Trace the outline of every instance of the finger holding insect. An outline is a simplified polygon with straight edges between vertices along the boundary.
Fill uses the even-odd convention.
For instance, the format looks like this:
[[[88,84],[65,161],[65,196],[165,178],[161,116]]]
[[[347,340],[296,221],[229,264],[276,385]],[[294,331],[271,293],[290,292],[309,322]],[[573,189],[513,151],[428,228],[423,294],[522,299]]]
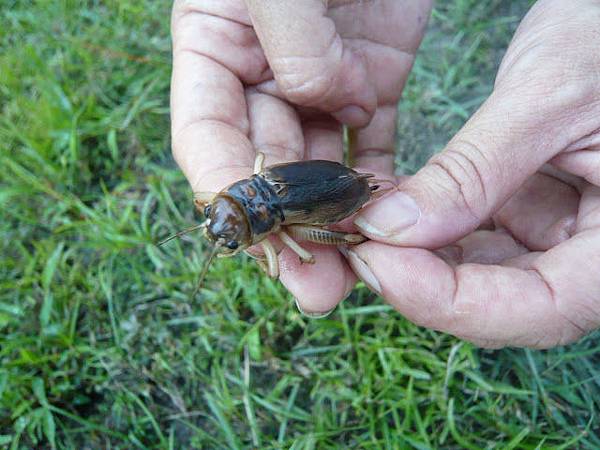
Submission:
[[[341,160],[343,152],[341,127],[336,121],[319,113],[313,113],[309,122],[301,122],[301,118],[293,107],[286,102],[272,96],[249,90],[245,96],[249,107],[250,127],[250,137],[255,147],[260,151],[267,153],[266,165],[283,162],[304,159],[306,146],[306,154],[313,158]],[[312,251],[307,251],[303,242],[292,245],[296,251],[287,248],[281,239],[270,235],[268,239],[279,254],[281,281],[293,294],[300,305],[304,305],[307,297],[308,305],[304,308],[310,312],[322,312],[335,306],[346,295],[346,280],[353,277],[349,269],[335,248],[314,247]],[[302,268],[310,261],[335,261],[326,268],[320,263],[321,270],[313,271]],[[337,279],[343,280],[343,288],[329,286],[327,289],[315,288]],[[259,246],[254,246],[248,250],[253,255],[264,255],[264,249]],[[318,302],[312,297],[323,294]]]
[[[302,264],[289,249],[284,249],[280,255],[281,275],[281,281],[294,296],[298,307],[305,315],[327,314],[349,295],[356,283],[357,278],[338,248],[326,244],[342,242],[352,247],[363,240],[363,236],[353,233],[357,230],[352,221],[354,216],[330,226],[331,230],[323,230],[322,228],[309,225],[292,225],[287,227],[288,232],[306,249],[310,251],[315,257],[315,264],[311,265]],[[388,182],[392,190],[399,179],[381,174],[380,178]],[[320,242],[321,244],[306,242],[306,238]]]
[[[248,106],[249,124],[249,138],[256,150],[265,155],[264,166],[280,163],[300,160],[304,159],[304,139],[297,112],[289,103],[267,94],[260,93],[253,89],[246,89],[246,101]]]
[[[326,248],[307,250],[285,232],[289,229],[299,237],[325,244],[335,244],[342,242],[353,244],[362,241],[362,236],[326,230],[325,226],[335,224],[355,213],[370,199],[376,186],[370,186],[369,181],[374,175],[360,173],[336,162],[321,160],[312,160],[272,165],[249,177],[235,182],[217,194],[204,211],[207,219],[203,235],[215,245],[202,273],[206,272],[213,256],[226,257],[247,250],[255,244],[260,243],[265,256],[270,277],[277,277],[280,272],[277,252],[268,239],[277,234],[287,247],[283,250],[293,250],[300,263],[311,263],[318,259],[332,261],[329,266],[313,273],[307,279],[305,269],[298,270],[297,264],[287,264],[282,271],[284,283],[295,293],[299,304],[316,293],[322,302],[306,309],[315,312],[324,312],[323,304],[329,307],[336,304],[345,296],[350,288],[348,280],[355,280],[336,248]],[[286,276],[286,268],[297,275],[293,280]],[[260,163],[263,155],[259,153],[256,159]]]
[[[300,160],[304,158],[304,142],[303,131],[300,125],[300,121],[295,109],[286,102],[275,97],[249,89],[246,94],[249,110],[251,128],[250,137],[255,147],[266,155],[266,165],[289,161]],[[286,244],[281,241],[284,236],[280,234],[267,237],[278,256]],[[248,253],[253,257],[264,257],[265,253],[263,246],[257,245],[248,249]],[[306,262],[314,260],[314,256],[306,254],[296,243],[294,247],[298,256]]]
[[[192,2],[176,1],[174,5],[172,19],[173,41],[173,68],[171,88],[172,148],[175,159],[195,191],[218,191],[235,180],[247,177],[251,173],[255,152],[248,137],[249,127],[243,82],[258,82],[264,78],[263,74],[268,67],[258,41],[251,28],[249,19],[223,4],[217,15],[223,16],[216,19],[212,7]],[[221,39],[217,46],[216,37],[224,34],[246,37],[243,39]],[[216,45],[205,45],[214,41]]]
[[[337,248],[306,242],[300,242],[303,248],[315,256],[315,264],[306,264],[301,262],[296,254],[290,248],[284,248],[279,257],[281,273],[280,280],[296,300],[299,307],[304,313],[326,313],[332,310],[344,299],[349,295],[356,283],[356,277],[347,264]]]
[[[341,301],[348,296],[356,282],[356,277],[335,247],[316,244],[299,239],[297,243],[304,253],[312,255],[311,263],[302,260],[295,250],[283,244],[280,239],[270,235],[268,239],[277,252],[280,274],[280,281],[295,298],[296,304],[303,314],[311,316],[329,313]],[[270,270],[267,258],[261,245],[249,248],[247,254],[256,261],[264,273],[269,276]]]
[[[183,129],[177,129],[173,126],[172,148],[175,159],[195,192],[217,192],[234,181],[248,177],[252,172],[255,155],[254,149],[248,138],[239,131],[232,128],[228,124],[208,120],[191,123]]]

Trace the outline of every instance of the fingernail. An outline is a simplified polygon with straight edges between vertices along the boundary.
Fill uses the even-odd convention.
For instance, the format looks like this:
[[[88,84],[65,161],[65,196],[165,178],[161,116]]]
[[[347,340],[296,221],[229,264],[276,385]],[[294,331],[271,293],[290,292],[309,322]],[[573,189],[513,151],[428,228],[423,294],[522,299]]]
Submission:
[[[332,113],[333,117],[339,121],[347,125],[354,127],[360,127],[365,125],[369,122],[370,114],[366,110],[359,106],[353,105],[345,107],[338,111]]]
[[[356,253],[351,250],[348,250],[348,260],[354,271],[363,281],[370,289],[376,292],[381,295],[382,291],[381,285],[365,261],[360,258]]]
[[[419,221],[421,213],[417,204],[410,196],[403,192],[398,191],[367,207],[354,221],[355,225],[362,231],[373,236],[386,237],[391,237],[409,227],[414,225]]]
[[[295,303],[298,310],[302,315],[311,319],[319,319],[324,318],[330,315],[335,309],[336,308],[332,308],[331,310],[323,312],[308,312],[302,309],[298,300],[298,299],[294,298]]]

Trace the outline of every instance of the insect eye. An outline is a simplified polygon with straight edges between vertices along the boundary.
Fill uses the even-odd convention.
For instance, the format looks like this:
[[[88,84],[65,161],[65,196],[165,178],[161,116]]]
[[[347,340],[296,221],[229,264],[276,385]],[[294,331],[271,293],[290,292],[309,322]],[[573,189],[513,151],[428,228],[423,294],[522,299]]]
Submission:
[[[233,240],[231,241],[229,241],[226,245],[229,249],[233,250],[237,249],[239,245],[237,241]]]
[[[210,215],[211,209],[212,209],[210,204],[209,204],[205,206],[204,211],[203,213],[205,217],[208,217]]]

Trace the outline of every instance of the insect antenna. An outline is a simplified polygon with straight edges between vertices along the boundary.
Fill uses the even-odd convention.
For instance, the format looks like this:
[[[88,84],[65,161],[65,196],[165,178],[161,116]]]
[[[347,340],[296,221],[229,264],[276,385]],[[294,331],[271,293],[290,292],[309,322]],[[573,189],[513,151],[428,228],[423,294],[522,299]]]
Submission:
[[[157,243],[157,246],[161,246],[166,243],[174,239],[182,236],[189,233],[202,228],[206,226],[206,222],[203,222],[203,223],[189,227],[174,234]]]
[[[203,266],[199,276],[197,284],[191,296],[191,300],[193,300],[202,287],[205,278],[211,263],[214,258],[218,252],[220,248],[224,243],[220,239],[214,245],[206,261]]]

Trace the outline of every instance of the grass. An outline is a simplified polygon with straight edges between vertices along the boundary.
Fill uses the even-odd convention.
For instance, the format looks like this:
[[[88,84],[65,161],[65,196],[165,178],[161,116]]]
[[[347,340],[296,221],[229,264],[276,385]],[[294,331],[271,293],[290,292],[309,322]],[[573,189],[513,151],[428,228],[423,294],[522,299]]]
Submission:
[[[187,185],[170,157],[168,95],[170,52],[167,0],[87,2],[78,1],[34,2],[4,1],[0,17],[0,373],[0,448],[9,448],[355,448],[599,448],[597,412],[600,406],[600,346],[597,332],[574,345],[549,351],[514,350],[484,351],[446,335],[413,326],[362,287],[326,320],[310,321],[298,314],[289,295],[244,258],[220,260],[210,271],[202,300],[191,304],[187,299],[204,256],[201,242],[193,236],[158,250],[152,240],[195,222]],[[398,166],[412,173],[455,132],[491,90],[494,71],[516,25],[530,1],[456,0],[439,4],[400,109]]]

